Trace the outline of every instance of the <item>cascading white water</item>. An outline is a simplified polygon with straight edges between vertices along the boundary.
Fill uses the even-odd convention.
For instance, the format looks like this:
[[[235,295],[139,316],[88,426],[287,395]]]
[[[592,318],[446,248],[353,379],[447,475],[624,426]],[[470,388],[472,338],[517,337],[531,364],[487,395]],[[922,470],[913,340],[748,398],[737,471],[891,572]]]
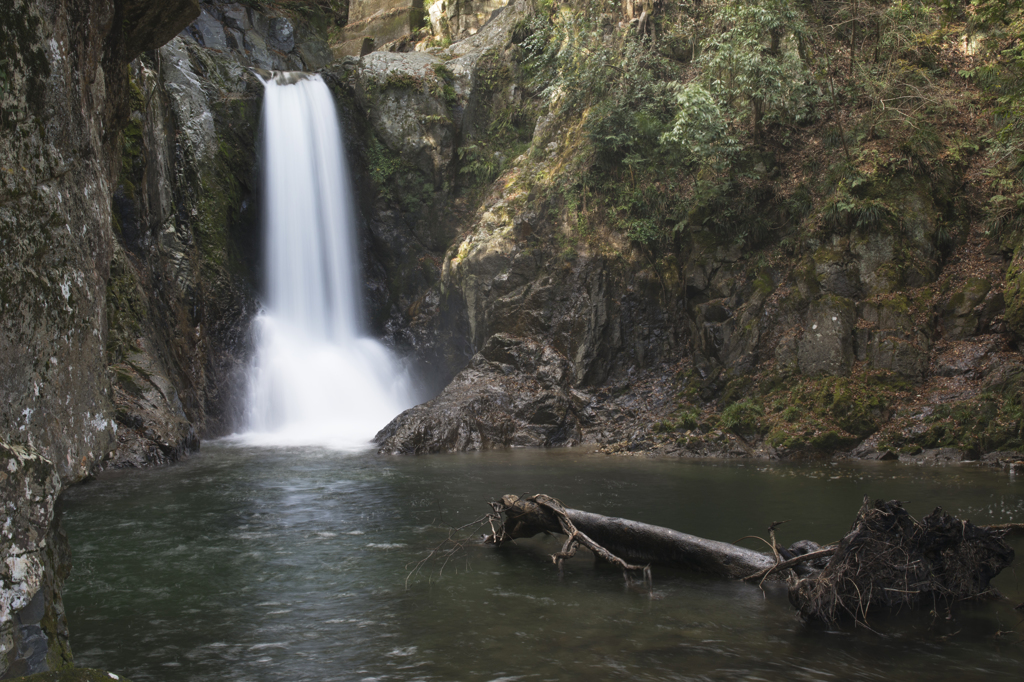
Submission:
[[[353,200],[340,126],[331,93],[319,76],[280,74],[267,82],[263,110],[263,166],[264,170],[266,291],[265,311],[256,318],[257,349],[249,381],[249,433],[243,437],[247,442],[282,445],[322,445],[342,449],[365,446],[388,421],[415,402],[409,377],[387,348],[363,334]]]

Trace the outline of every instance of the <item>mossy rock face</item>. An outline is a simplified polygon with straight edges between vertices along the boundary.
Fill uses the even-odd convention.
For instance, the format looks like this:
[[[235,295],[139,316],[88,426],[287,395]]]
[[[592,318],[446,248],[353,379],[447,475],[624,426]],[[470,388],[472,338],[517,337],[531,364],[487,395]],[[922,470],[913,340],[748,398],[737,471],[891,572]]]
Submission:
[[[128,678],[102,670],[82,668],[74,668],[67,670],[40,673],[22,677],[14,678],[9,682],[131,682]]]
[[[1010,329],[1020,337],[1024,337],[1024,247],[1018,247],[1013,259],[1007,270],[1005,287],[1003,293],[1006,307],[1005,320]]]
[[[966,338],[974,334],[978,326],[978,315],[974,313],[974,308],[985,300],[986,296],[991,289],[991,284],[988,280],[979,278],[970,278],[961,289],[953,294],[942,308],[941,313],[944,335],[948,339],[961,339]]]

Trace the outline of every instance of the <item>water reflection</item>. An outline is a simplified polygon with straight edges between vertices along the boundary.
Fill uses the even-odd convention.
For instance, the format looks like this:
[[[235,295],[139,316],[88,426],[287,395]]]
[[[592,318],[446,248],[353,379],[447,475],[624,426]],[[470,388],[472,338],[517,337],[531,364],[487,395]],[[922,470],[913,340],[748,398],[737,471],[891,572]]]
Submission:
[[[999,471],[900,467],[891,463],[779,466],[624,459],[569,452],[520,451],[383,460],[368,454],[345,457],[325,451],[212,447],[186,463],[160,470],[110,474],[67,495],[65,519],[76,564],[66,597],[77,663],[120,671],[135,680],[377,680],[770,679],[959,679],[984,675],[1016,679],[1024,658],[1020,617],[1007,603],[957,609],[953,617],[905,614],[873,623],[885,636],[859,631],[829,633],[800,624],[783,592],[656,569],[654,593],[624,588],[620,574],[580,557],[569,563],[561,580],[546,556],[560,544],[553,538],[535,538],[498,551],[472,544],[440,574],[434,563],[405,584],[411,565],[447,536],[446,524],[460,525],[487,512],[486,502],[505,493],[548,492],[574,507],[639,519],[726,541],[765,533],[769,522],[790,519],[779,531],[781,541],[838,539],[848,528],[863,496],[904,499],[918,517],[937,505],[981,524],[1024,519],[1022,486]],[[1013,571],[999,578],[999,587],[1019,604],[1024,595]]]

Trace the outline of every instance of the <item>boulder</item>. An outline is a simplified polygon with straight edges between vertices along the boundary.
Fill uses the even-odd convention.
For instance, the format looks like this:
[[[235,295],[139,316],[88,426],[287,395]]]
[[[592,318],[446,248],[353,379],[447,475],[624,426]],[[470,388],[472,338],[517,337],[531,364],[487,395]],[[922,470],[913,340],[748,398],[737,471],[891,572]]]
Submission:
[[[568,360],[549,346],[506,334],[494,334],[464,370],[433,400],[405,411],[378,433],[375,439],[380,454],[424,454],[438,452],[475,450],[517,446],[552,447],[577,445],[581,439],[581,421],[578,404],[569,388],[570,368]]]

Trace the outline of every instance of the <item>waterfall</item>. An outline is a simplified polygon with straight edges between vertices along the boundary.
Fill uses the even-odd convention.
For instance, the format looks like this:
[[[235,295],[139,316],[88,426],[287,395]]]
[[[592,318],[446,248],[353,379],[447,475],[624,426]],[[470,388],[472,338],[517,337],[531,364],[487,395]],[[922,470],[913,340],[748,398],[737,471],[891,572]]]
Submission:
[[[249,432],[242,437],[249,443],[281,445],[320,445],[343,449],[366,446],[378,429],[415,402],[409,376],[389,350],[364,334],[354,200],[348,172],[341,130],[331,93],[319,75],[279,74],[265,83],[262,156],[265,205],[264,215],[266,280],[264,311],[255,319],[256,351],[249,379]]]

